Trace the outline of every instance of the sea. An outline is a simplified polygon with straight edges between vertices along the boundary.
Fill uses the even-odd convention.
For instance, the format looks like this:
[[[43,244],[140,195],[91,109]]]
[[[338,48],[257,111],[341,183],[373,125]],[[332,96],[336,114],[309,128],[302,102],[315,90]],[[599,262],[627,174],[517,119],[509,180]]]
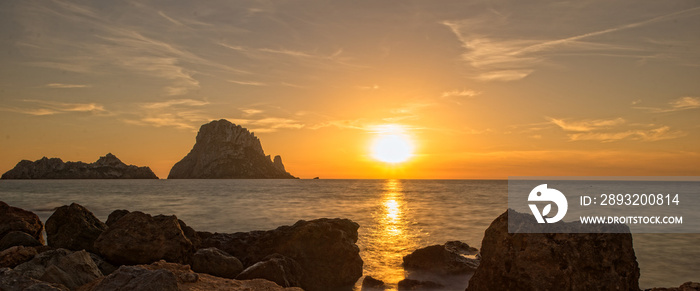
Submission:
[[[45,222],[56,207],[76,203],[82,204],[104,222],[112,210],[121,209],[156,214],[176,215],[195,230],[226,233],[273,229],[283,225],[290,225],[299,220],[310,220],[318,218],[348,218],[360,224],[358,245],[364,262],[364,274],[382,280],[395,290],[397,282],[406,276],[401,265],[403,257],[419,248],[454,240],[458,240],[480,249],[485,230],[492,221],[507,209],[508,181],[502,180],[317,180],[0,180],[0,200],[13,206],[33,211]],[[641,272],[640,288],[680,286],[683,282],[700,280],[700,264],[696,263],[700,255],[700,234],[633,234],[634,247]],[[463,278],[465,286],[469,278]]]

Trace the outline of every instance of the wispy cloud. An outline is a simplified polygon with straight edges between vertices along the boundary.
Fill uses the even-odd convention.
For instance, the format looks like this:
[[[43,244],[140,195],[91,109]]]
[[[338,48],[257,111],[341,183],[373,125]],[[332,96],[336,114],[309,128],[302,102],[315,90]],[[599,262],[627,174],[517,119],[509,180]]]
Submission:
[[[163,95],[174,96],[184,95],[200,87],[200,81],[194,76],[204,69],[212,73],[247,74],[246,72],[203,57],[187,49],[173,38],[160,33],[154,33],[143,27],[150,27],[153,22],[150,17],[142,17],[143,26],[125,25],[118,19],[106,17],[92,7],[75,3],[54,1],[44,5],[35,5],[29,2],[23,9],[28,10],[27,17],[21,19],[25,25],[43,33],[27,34],[16,43],[32,50],[33,60],[25,63],[29,65],[85,74],[112,74],[121,70],[168,82],[153,82],[162,86]],[[150,13],[158,19],[165,19],[170,25],[183,23],[162,11],[144,10],[138,13]],[[60,22],[64,26],[78,30],[84,27],[90,27],[89,33],[64,33],[70,29],[56,30],[53,23]]]
[[[241,85],[256,86],[267,86],[267,84],[261,82],[249,81],[248,81],[229,80],[228,81],[228,82],[237,84]]]
[[[443,92],[440,98],[449,100],[459,105],[461,105],[463,100],[465,99],[472,98],[481,94],[483,92],[472,90],[463,89],[461,90],[455,90]]]
[[[250,108],[244,108],[246,109],[241,109],[242,113],[243,111],[244,116],[248,117],[251,116],[260,114],[264,112],[263,110]]]
[[[638,130],[630,130],[619,132],[589,132],[568,134],[571,141],[575,141],[592,140],[596,141],[609,142],[626,139],[649,141],[655,141],[671,139],[685,136],[687,134],[678,130],[672,130],[668,125],[656,128],[647,130],[636,129]]]
[[[188,99],[185,98],[181,99],[173,99],[157,102],[142,103],[132,112],[122,114],[127,116],[122,119],[125,123],[143,126],[166,127],[174,127],[180,129],[196,130],[202,123],[211,119],[202,107],[211,104],[205,100]]]
[[[165,108],[177,105],[192,106],[202,106],[210,104],[208,101],[189,99],[174,99],[161,102],[157,102],[147,103],[142,105],[143,108],[152,109],[156,109]]]
[[[35,106],[26,106],[20,107],[4,106],[0,107],[2,111],[12,112],[38,116],[59,114],[64,113],[78,112],[97,113],[106,113],[104,106],[96,103],[69,103],[38,100],[23,100],[23,102],[33,104]]]
[[[683,97],[670,101],[666,107],[646,107],[636,106],[632,108],[646,110],[656,113],[662,113],[680,111],[700,108],[700,97]],[[639,102],[633,103],[633,105],[639,104]]]
[[[66,89],[73,88],[85,88],[90,87],[90,85],[78,84],[72,84],[54,83],[48,83],[50,84],[46,84],[45,87],[52,88]]]
[[[567,121],[563,119],[547,118],[550,122],[556,125],[562,129],[566,131],[587,132],[600,129],[609,128],[623,124],[626,122],[624,118],[606,119],[585,120],[573,121]]]
[[[551,123],[566,131],[570,141],[591,141],[612,142],[627,139],[631,140],[650,141],[655,141],[678,138],[686,135],[684,131],[670,129],[672,128],[668,126],[659,126],[652,124],[648,124],[626,123],[625,119],[621,118],[569,121],[564,119],[548,118]]]
[[[513,81],[522,79],[533,73],[537,65],[547,61],[551,55],[568,54],[597,54],[648,58],[655,53],[644,52],[641,48],[590,40],[595,37],[665,21],[698,14],[700,6],[667,14],[645,20],[626,24],[600,30],[557,39],[542,40],[534,37],[528,38],[505,36],[489,33],[480,33],[479,30],[488,27],[509,25],[507,17],[496,13],[490,17],[481,16],[477,18],[458,21],[443,21],[442,24],[446,26],[455,34],[465,50],[461,57],[466,62],[478,72],[473,78],[484,81]],[[626,51],[626,55],[614,54],[620,51]]]

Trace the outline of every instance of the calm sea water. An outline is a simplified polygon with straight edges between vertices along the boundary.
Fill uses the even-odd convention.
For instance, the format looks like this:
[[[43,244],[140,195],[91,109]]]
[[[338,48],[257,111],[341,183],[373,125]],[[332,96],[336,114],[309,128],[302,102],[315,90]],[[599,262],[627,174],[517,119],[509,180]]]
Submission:
[[[197,230],[216,232],[231,232],[272,229],[282,225],[289,225],[301,219],[307,220],[324,217],[348,218],[360,224],[358,244],[365,264],[364,274],[383,280],[394,287],[405,275],[401,267],[402,257],[418,248],[451,240],[459,240],[479,248],[484,232],[491,222],[507,208],[507,181],[479,180],[31,180],[1,180],[0,185],[0,199],[11,205],[33,211],[44,221],[51,215],[55,207],[76,202],[88,208],[103,222],[114,209],[137,210],[152,214],[174,214]],[[700,265],[696,262],[700,254],[700,234],[634,234],[634,245],[641,271],[640,288],[677,286],[686,281],[700,281]]]

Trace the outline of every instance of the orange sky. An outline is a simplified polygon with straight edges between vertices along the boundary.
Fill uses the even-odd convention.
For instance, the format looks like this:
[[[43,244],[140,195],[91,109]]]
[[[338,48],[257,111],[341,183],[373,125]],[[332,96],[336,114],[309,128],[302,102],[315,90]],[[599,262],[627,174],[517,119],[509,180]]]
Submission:
[[[222,117],[256,132],[267,154],[281,155],[288,171],[303,178],[428,178],[449,179],[502,178],[525,175],[670,175],[685,176],[700,175],[700,36],[700,6],[694,1],[626,1],[526,2],[518,1],[419,1],[299,2],[223,1],[162,5],[149,1],[118,3],[21,1],[0,3],[0,148],[0,172],[6,172],[22,159],[36,160],[44,156],[91,162],[110,151],[129,164],[150,166],[161,179],[192,148],[198,126]],[[379,125],[400,125],[415,143],[415,158],[393,167],[370,158],[370,146]]]

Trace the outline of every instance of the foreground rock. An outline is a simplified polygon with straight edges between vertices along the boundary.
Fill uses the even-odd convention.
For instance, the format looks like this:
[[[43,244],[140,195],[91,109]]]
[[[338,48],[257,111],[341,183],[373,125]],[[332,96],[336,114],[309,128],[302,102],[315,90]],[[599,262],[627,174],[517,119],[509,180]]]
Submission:
[[[120,268],[105,278],[92,290],[99,291],[126,290],[149,290],[178,291],[177,277],[171,272],[166,270],[150,270],[134,266],[121,266]]]
[[[191,271],[189,266],[161,261],[149,265],[123,266],[109,276],[99,279],[81,287],[77,290],[84,291],[104,291],[127,290],[189,290],[193,291],[216,290],[247,291],[257,290],[262,291],[304,291],[299,288],[283,288],[272,282],[260,279],[243,281],[221,278],[205,274],[198,274]]]
[[[684,283],[680,286],[676,288],[655,288],[649,290],[651,291],[700,291],[700,283],[698,282],[688,282]]]
[[[356,244],[358,237],[357,231],[359,225],[347,219],[318,219],[310,221],[299,221],[291,226],[284,226],[268,231],[258,231],[243,233],[206,235],[202,242],[203,247],[216,247],[240,259],[245,267],[249,267],[256,263],[264,260],[267,256],[277,253],[292,259],[298,263],[305,272],[300,280],[302,288],[307,291],[340,290],[351,290],[356,281],[362,276],[362,269],[363,263]]]
[[[37,215],[32,212],[10,206],[0,200],[0,239],[4,238],[9,233],[15,231],[23,232],[28,234],[39,242],[43,244],[44,241],[42,236],[43,224]]]
[[[21,231],[12,231],[3,236],[0,240],[0,250],[4,250],[16,246],[39,246],[43,245],[39,241],[29,234]]]
[[[301,286],[301,281],[303,277],[304,273],[301,266],[294,260],[285,256],[278,254],[274,254],[267,257],[261,261],[245,269],[236,279],[242,280],[257,279],[265,279],[274,282],[283,287],[297,287]]]
[[[47,282],[61,284],[71,289],[75,289],[80,286],[91,282],[103,275],[90,256],[86,251],[71,252],[71,251],[64,249],[47,251],[37,255],[33,259],[14,268],[15,271],[29,277]]]
[[[161,215],[153,216],[139,212],[131,212],[121,217],[97,238],[94,245],[98,251],[107,261],[119,265],[148,264],[162,259],[170,262],[189,263],[189,258],[194,252],[194,247],[190,239],[185,236],[179,220],[174,216],[167,216]]]
[[[174,165],[169,174],[168,179],[212,179],[253,178],[270,178],[281,179],[295,177],[286,172],[280,156],[276,156],[274,162],[264,152],[259,139],[251,132],[226,120],[222,119],[201,126],[196,138],[196,142],[191,151],[180,161]]]
[[[64,162],[58,158],[48,158],[44,157],[33,162],[28,160],[22,160],[12,169],[2,175],[1,179],[159,179],[148,167],[139,167],[132,165],[127,165],[122,162],[115,156],[109,153],[93,163],[75,162]]]
[[[0,290],[7,291],[21,291],[25,290],[44,291],[68,291],[69,289],[63,285],[41,281],[24,275],[19,272],[6,268],[0,268]]]
[[[442,289],[446,286],[432,281],[422,281],[410,279],[405,279],[398,282],[398,291],[411,290],[435,290]]]
[[[442,275],[451,275],[473,273],[479,265],[479,261],[476,259],[467,258],[461,255],[462,253],[469,254],[474,254],[476,250],[461,242],[452,241],[442,245],[434,245],[419,249],[408,255],[403,258],[403,265],[406,270],[426,272]]]
[[[0,268],[13,268],[18,265],[31,260],[34,256],[38,254],[37,250],[32,247],[19,246],[15,246],[0,252]]]
[[[481,250],[481,262],[474,275],[469,282],[468,291],[490,290],[638,290],[639,269],[633,247],[631,233],[597,233],[573,234],[562,233],[556,234],[540,233],[508,234],[508,217],[523,224],[517,227],[536,227],[537,223],[533,217],[510,210],[495,219],[485,233]],[[565,226],[572,223],[561,223]]]
[[[69,206],[64,206],[57,208],[53,214],[47,219],[46,224],[47,241],[48,245],[58,248],[63,248],[76,251],[84,249],[93,253],[97,252],[94,247],[94,243],[101,233],[107,229],[107,225],[103,223],[93,215],[94,214],[79,204],[73,203]]]
[[[374,278],[370,276],[367,276],[363,279],[361,289],[363,291],[372,291],[383,290],[387,289],[387,287],[383,281]]]
[[[207,248],[198,250],[193,256],[192,261],[192,269],[199,273],[205,273],[219,277],[234,279],[243,271],[243,265],[238,259],[216,248]]]

